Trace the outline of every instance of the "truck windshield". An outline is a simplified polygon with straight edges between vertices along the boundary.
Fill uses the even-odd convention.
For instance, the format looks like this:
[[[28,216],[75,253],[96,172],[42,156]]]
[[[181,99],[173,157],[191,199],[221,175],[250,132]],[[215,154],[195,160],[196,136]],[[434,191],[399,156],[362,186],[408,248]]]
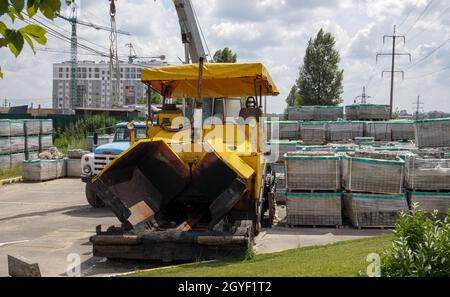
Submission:
[[[125,127],[120,127],[122,128],[117,128],[116,131],[114,141],[117,142],[130,141],[130,131],[129,129]],[[136,141],[138,140],[145,139],[146,137],[146,128],[136,128]]]

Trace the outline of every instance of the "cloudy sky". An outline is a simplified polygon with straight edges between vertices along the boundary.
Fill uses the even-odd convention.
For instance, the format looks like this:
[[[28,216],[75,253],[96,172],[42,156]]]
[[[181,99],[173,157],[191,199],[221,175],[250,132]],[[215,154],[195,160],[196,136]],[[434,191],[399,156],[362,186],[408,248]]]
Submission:
[[[413,103],[419,94],[425,104],[424,111],[439,110],[450,112],[450,0],[258,0],[193,0],[209,49],[213,53],[219,48],[230,47],[238,54],[239,62],[263,62],[269,70],[281,91],[281,96],[270,100],[270,112],[282,112],[285,107],[285,99],[298,74],[298,69],[302,62],[307,42],[322,27],[336,36],[336,45],[341,55],[341,67],[345,70],[344,91],[344,104],[353,103],[355,97],[361,94],[362,88],[366,84],[368,94],[372,96],[371,103],[389,104],[389,78],[381,79],[381,70],[390,70],[390,59],[382,56],[377,64],[375,57],[377,52],[393,50],[390,39],[383,45],[383,34],[392,35],[394,23],[398,26],[398,34],[406,34],[406,45],[399,43],[396,51],[412,53],[412,62],[406,57],[398,57],[397,70],[406,70],[404,82],[398,75],[396,87],[396,107],[413,111]],[[127,53],[126,43],[133,42],[139,56],[153,56],[165,54],[169,63],[178,63],[183,54],[177,16],[171,0],[117,0],[117,28],[131,32],[133,36],[119,36],[119,50],[125,57]],[[0,64],[6,76],[0,82],[0,99],[8,98],[15,104],[51,104],[52,63],[69,60],[69,53],[38,52],[35,56],[29,49],[25,49],[23,55],[16,59],[5,49],[0,49]],[[78,18],[109,27],[108,1],[93,1],[81,0]],[[105,52],[109,46],[109,33],[79,26],[80,43]],[[69,52],[69,44],[50,36],[46,47]],[[69,36],[70,27],[68,23],[59,19],[54,22],[61,33]],[[102,60],[99,56],[80,55],[79,59],[90,60]]]

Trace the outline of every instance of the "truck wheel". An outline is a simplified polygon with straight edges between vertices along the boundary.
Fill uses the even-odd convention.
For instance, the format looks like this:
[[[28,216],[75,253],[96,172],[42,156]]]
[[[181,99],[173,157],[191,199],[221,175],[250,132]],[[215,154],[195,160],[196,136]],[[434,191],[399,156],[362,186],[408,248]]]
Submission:
[[[92,207],[97,209],[105,207],[105,203],[97,196],[95,192],[91,189],[89,184],[86,184],[86,190],[85,188],[86,198],[88,202]]]

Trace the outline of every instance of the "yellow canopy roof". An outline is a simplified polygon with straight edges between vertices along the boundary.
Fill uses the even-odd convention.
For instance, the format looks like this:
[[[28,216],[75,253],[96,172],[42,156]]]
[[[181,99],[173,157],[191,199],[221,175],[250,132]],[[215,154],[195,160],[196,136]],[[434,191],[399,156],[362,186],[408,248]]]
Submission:
[[[239,97],[260,95],[265,96],[278,96],[279,92],[271,77],[263,65],[258,63],[247,64],[217,63],[204,63],[203,75],[202,94],[204,98],[216,98]],[[156,68],[143,69],[141,78],[143,82],[147,82],[151,84],[154,89],[169,98],[196,98],[198,95],[199,64],[185,64],[183,65],[158,67]],[[255,88],[257,92],[255,95]]]

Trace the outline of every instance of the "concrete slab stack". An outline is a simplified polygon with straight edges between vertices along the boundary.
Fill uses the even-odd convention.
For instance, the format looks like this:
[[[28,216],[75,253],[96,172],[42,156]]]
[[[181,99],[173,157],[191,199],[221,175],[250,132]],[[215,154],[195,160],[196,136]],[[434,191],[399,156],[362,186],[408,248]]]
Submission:
[[[343,107],[331,106],[315,106],[314,109],[314,115],[313,120],[316,121],[336,121],[344,119],[344,109]]]
[[[301,124],[301,130],[300,137],[301,135],[301,140],[305,143],[323,144],[326,142],[327,122],[323,122],[319,121],[320,122],[305,122]]]
[[[328,123],[327,127],[328,129],[327,140],[332,142],[337,141],[345,141],[352,140],[358,137],[363,137],[364,133],[365,123],[363,122],[349,121],[339,121],[333,122]]]
[[[412,121],[400,120],[402,121],[390,121],[391,131],[392,140],[395,141],[415,140],[415,135],[414,122]]]
[[[415,122],[415,126],[416,144],[419,148],[431,148],[450,147],[450,118],[445,119],[421,120]]]
[[[343,199],[344,208],[344,212],[346,216],[354,226],[359,228],[368,227],[393,227],[398,220],[400,211],[408,211],[407,201],[403,186],[404,180],[404,160],[398,157],[395,152],[375,151],[370,151],[366,150],[348,154],[343,161],[343,181],[346,192]]]
[[[353,105],[346,106],[346,119],[354,121],[382,121],[388,120],[390,115],[390,107],[386,105],[366,104],[357,104]]]
[[[392,139],[392,130],[391,125],[387,122],[367,122],[366,125],[366,136],[368,137],[372,137],[377,141],[391,141]]]
[[[398,220],[401,212],[407,212],[408,208],[406,194],[392,195],[360,194],[358,193],[345,193],[343,196],[343,206],[344,214],[353,226],[359,228],[381,227],[388,228],[394,227]]]
[[[414,204],[418,204],[419,208],[424,210],[430,214],[437,211],[437,219],[444,219],[448,213],[450,209],[450,193],[448,192],[442,193],[444,192],[416,192],[412,191],[408,193],[408,198],[411,209]]]
[[[287,194],[287,224],[293,226],[299,226],[303,225],[312,226],[336,226],[342,224],[341,207],[341,198],[340,157],[336,154],[331,152],[309,151],[285,154],[285,163]]]
[[[52,136],[53,126],[51,120],[44,120],[29,119],[25,120],[0,120],[0,154],[2,162],[1,169],[7,169],[20,166],[23,160],[32,160],[36,158],[40,150],[48,149],[53,146]],[[41,139],[44,139],[45,146],[41,146]],[[5,157],[4,155],[9,155],[9,157]],[[51,133],[49,134],[43,134],[41,133]]]

